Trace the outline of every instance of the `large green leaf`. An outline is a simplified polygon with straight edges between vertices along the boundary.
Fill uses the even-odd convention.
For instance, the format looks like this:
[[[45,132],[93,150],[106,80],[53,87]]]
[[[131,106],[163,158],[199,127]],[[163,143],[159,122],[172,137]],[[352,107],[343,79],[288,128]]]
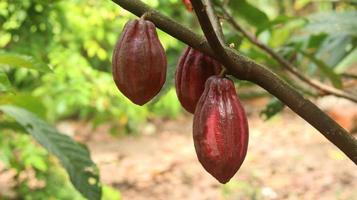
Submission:
[[[316,57],[325,62],[329,67],[334,68],[344,57],[348,55],[348,54],[352,48],[353,40],[351,36],[347,35],[341,35],[343,34],[339,35],[335,35],[327,37],[324,41],[319,48],[317,54],[316,52]]]
[[[10,94],[5,94],[0,96],[0,105],[12,105],[23,108],[33,113],[42,118],[46,118],[46,108],[39,98],[35,97],[30,94],[24,93],[14,93]]]
[[[326,63],[312,55],[301,50],[298,50],[298,52],[312,61],[318,68],[323,74],[327,76],[335,87],[340,88],[342,87],[341,77],[335,72],[334,71],[333,69],[326,65]]]
[[[99,180],[98,169],[91,159],[89,152],[85,146],[74,141],[69,137],[60,133],[53,127],[30,112],[21,108],[9,105],[0,106],[0,110],[13,118],[44,147],[50,152],[57,156],[68,173],[71,181],[77,190],[81,192],[85,197],[91,200],[99,200],[101,197],[101,186]]]
[[[330,12],[320,13],[312,15],[309,19],[310,21],[306,27],[305,26],[305,31],[308,31],[315,34],[323,32],[335,35],[338,34],[348,34],[356,37],[357,35],[357,12],[353,11],[349,11],[351,12],[343,12],[339,13],[335,12]]]
[[[353,66],[356,66],[357,64],[357,48],[355,49],[339,63],[335,69],[336,72],[341,73],[348,69],[349,68]]]
[[[10,66],[17,67],[32,69],[44,72],[50,72],[51,70],[47,65],[33,59],[32,57],[18,54],[4,52],[0,52],[0,66],[2,65],[6,65]]]
[[[269,23],[269,20],[267,15],[262,11],[256,7],[252,5],[245,0],[231,0],[228,5],[232,12],[234,16],[237,16],[242,18],[248,22],[250,24],[256,27],[260,27],[264,26]]]

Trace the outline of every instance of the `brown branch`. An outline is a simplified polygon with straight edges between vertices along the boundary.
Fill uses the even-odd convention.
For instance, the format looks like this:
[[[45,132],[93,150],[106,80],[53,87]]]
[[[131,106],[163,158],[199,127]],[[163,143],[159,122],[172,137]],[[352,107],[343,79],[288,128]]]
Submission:
[[[342,77],[349,79],[356,79],[357,81],[357,74],[356,74],[342,73],[342,75],[341,73]]]
[[[339,97],[345,98],[357,103],[357,96],[351,94],[339,89],[326,85],[318,81],[309,78],[305,76],[297,70],[297,67],[292,64],[292,63],[285,59],[268,46],[258,40],[255,36],[244,29],[229,13],[221,4],[217,4],[221,9],[225,15],[226,19],[236,30],[240,32],[252,43],[264,51],[277,61],[288,71],[302,81],[318,90],[324,94],[333,95]]]
[[[306,99],[297,92],[273,73],[261,65],[246,57],[239,54],[234,50],[224,46],[223,53],[227,55],[232,65],[225,65],[231,74],[237,78],[244,80],[248,80],[257,84],[279,99],[296,113],[318,130],[330,141],[338,147],[342,151],[357,165],[357,140],[310,101]],[[224,64],[224,60],[221,60],[221,56],[215,54],[205,38],[196,34],[189,29],[176,22],[170,18],[158,12],[142,2],[138,0],[111,0],[120,6],[138,16],[140,16],[146,12],[150,12],[151,14],[148,20],[152,21],[159,28],[170,35],[194,48],[203,52],[219,60]]]
[[[212,25],[213,25],[214,30],[217,36],[221,43],[222,44],[224,45],[225,43],[223,31],[220,23],[218,19],[215,14],[212,4],[211,0],[204,0],[206,10]]]
[[[211,1],[212,0],[203,0],[205,3],[205,8],[207,11],[208,16],[212,25],[216,36],[220,43],[223,45],[225,44],[225,41],[223,32],[222,27],[216,15],[215,14]],[[225,75],[227,70],[225,68],[223,64],[222,66],[223,68],[220,74],[220,76],[221,76]]]

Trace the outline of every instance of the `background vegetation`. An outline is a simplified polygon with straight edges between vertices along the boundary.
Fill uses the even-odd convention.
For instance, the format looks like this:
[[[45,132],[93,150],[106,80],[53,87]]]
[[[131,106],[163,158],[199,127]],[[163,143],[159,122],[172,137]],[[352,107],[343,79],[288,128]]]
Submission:
[[[69,181],[69,177],[75,186],[84,196],[91,197],[99,196],[98,174],[94,163],[90,160],[89,153],[85,147],[60,134],[50,125],[65,119],[74,119],[90,121],[94,126],[104,123],[110,124],[112,134],[126,134],[135,133],[137,125],[152,117],[174,117],[182,113],[173,85],[173,78],[177,61],[185,45],[160,31],[159,36],[167,54],[169,66],[167,80],[164,88],[156,99],[143,107],[135,106],[117,91],[111,76],[111,56],[114,45],[125,23],[135,17],[110,1],[82,0],[1,0],[0,5],[0,107],[4,114],[0,115],[0,164],[0,171],[16,170],[16,178],[14,188],[16,192],[15,197],[3,196],[0,192],[0,198],[41,199],[83,199],[82,195],[76,191]],[[356,46],[357,38],[356,7],[357,1],[326,1],[294,0],[284,1],[264,0],[230,1],[231,14],[261,41],[276,50],[279,54],[295,63],[304,74],[340,88],[346,87],[343,73],[349,73],[356,62],[357,56]],[[231,27],[225,24],[224,29],[227,41],[242,53],[269,67],[288,81],[293,83],[294,79],[285,75],[277,62]],[[192,13],[187,12],[180,0],[151,0],[145,2],[186,25],[198,31],[199,27]],[[282,104],[274,98],[262,113],[269,117],[282,109]],[[120,199],[120,193],[108,186],[103,186],[103,199]],[[254,89],[240,95],[244,97],[253,97],[257,95],[268,95]],[[81,160],[77,166],[66,163],[68,159],[73,161]],[[237,81],[242,87],[251,87],[251,84]],[[306,96],[314,97],[309,90],[302,90]],[[94,178],[86,184],[74,182]],[[89,172],[84,170],[87,167],[93,168]],[[68,171],[64,171],[59,163]]]

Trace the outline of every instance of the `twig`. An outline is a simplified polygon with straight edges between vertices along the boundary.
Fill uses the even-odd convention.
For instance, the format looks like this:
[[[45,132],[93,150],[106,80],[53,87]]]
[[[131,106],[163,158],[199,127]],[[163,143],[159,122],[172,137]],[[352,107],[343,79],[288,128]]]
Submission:
[[[242,27],[228,12],[222,5],[218,4],[217,4],[221,9],[225,15],[226,19],[236,30],[240,32],[252,43],[263,50],[282,65],[285,69],[302,81],[318,90],[324,94],[325,96],[326,94],[333,95],[339,97],[345,98],[357,103],[357,96],[354,95],[333,87],[331,87],[320,82],[315,80],[313,80],[305,76],[297,70],[297,67],[292,64],[292,63],[285,59],[268,46],[258,40],[255,36],[244,29]]]
[[[357,74],[353,74],[344,73],[340,74],[343,76],[342,77],[350,79],[356,79],[357,81]]]
[[[306,99],[297,92],[273,73],[263,66],[246,57],[239,54],[231,48],[224,47],[223,51],[228,55],[229,59],[235,65],[230,65],[226,66],[230,73],[237,78],[244,80],[248,80],[257,84],[279,99],[296,113],[318,130],[330,141],[338,147],[342,151],[357,165],[357,140],[322,111],[317,106],[307,99]],[[149,7],[149,6],[138,0],[111,0],[120,6],[138,16],[140,16],[144,13],[150,11],[152,13],[148,19],[154,23],[159,28],[170,35],[194,48],[211,56],[219,60],[223,63],[219,56],[214,53],[206,39],[196,34],[189,29],[176,22],[170,18]]]
[[[222,27],[214,11],[211,0],[203,0],[205,4],[205,8],[208,15],[210,21],[212,25],[216,36],[221,44],[221,45],[225,45],[225,40],[223,32]],[[220,75],[221,77],[225,76],[225,75],[227,71],[224,65],[222,67],[222,72],[221,70]]]
[[[222,45],[226,44],[225,43],[224,35],[223,32],[222,27],[216,15],[215,14],[212,4],[211,0],[204,0],[206,10],[212,25],[213,25],[214,30],[216,34]]]

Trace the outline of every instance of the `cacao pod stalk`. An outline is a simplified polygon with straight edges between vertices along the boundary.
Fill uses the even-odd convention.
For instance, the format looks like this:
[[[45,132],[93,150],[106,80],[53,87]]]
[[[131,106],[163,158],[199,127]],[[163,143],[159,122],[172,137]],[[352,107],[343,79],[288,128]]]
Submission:
[[[223,78],[218,76],[213,76],[208,79],[205,86],[205,89],[197,105],[194,116],[193,125],[193,135],[195,148],[198,159],[206,171],[216,178],[219,182],[224,183],[228,182],[238,170],[242,164],[245,158],[247,150],[249,134],[248,131],[248,124],[245,112],[239,100],[234,87],[233,81],[227,78]]]
[[[113,78],[118,89],[129,99],[135,104],[142,105],[146,103],[156,96],[163,86],[166,78],[167,62],[165,52],[158,38],[155,26],[152,22],[142,19],[134,20],[128,22],[125,26],[121,36],[117,43],[114,51],[112,60]]]
[[[206,80],[211,76],[219,74],[222,69],[222,67],[220,63],[214,59],[196,50],[191,47],[187,47],[184,52],[180,58],[176,71],[175,78],[176,93],[181,104],[187,111],[193,114],[195,110],[198,101],[202,94],[204,90]]]

